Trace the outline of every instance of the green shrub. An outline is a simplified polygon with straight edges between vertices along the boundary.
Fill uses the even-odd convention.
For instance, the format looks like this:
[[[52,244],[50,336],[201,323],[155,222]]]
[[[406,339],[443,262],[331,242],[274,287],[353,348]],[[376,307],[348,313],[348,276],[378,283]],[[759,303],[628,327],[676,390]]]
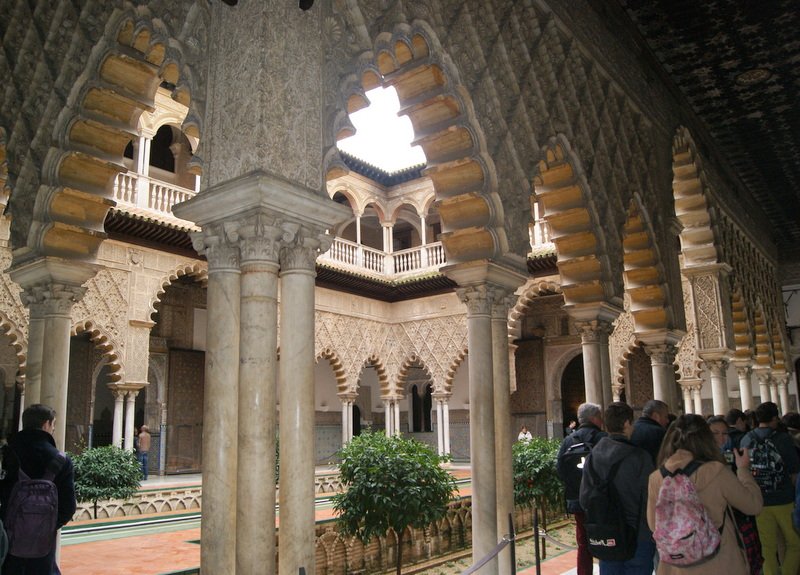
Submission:
[[[516,442],[513,447],[514,500],[517,505],[535,505],[543,510],[546,503],[554,506],[560,504],[563,497],[563,485],[557,475],[556,468],[556,456],[560,446],[560,440],[534,437],[530,440]]]
[[[75,485],[76,497],[79,502],[94,502],[94,518],[97,519],[97,504],[99,500],[118,499],[127,499],[131,497],[138,491],[142,477],[141,467],[134,453],[112,446],[105,446],[85,450],[80,454],[71,456],[74,464],[75,472]]]

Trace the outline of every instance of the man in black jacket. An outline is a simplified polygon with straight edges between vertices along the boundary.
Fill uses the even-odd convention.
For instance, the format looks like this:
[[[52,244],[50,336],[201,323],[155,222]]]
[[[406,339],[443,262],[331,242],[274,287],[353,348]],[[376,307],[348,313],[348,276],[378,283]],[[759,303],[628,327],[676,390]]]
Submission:
[[[59,452],[52,436],[56,414],[52,408],[39,404],[34,404],[25,409],[22,415],[23,429],[12,436],[3,453],[3,465],[6,475],[0,483],[0,516],[5,521],[12,489],[18,478],[20,467],[32,479],[42,478],[53,460],[61,455],[65,460],[53,481],[58,491],[58,529],[70,521],[76,510],[73,464],[69,457]],[[55,561],[56,553],[56,545],[51,552],[43,557],[28,559],[8,555],[2,567],[2,575],[50,575],[60,573]]]
[[[585,403],[580,405],[577,412],[579,424],[578,428],[567,436],[562,443],[557,456],[557,472],[560,478],[564,482],[567,507],[567,512],[574,515],[576,527],[576,540],[578,549],[577,570],[577,575],[592,575],[593,560],[588,548],[588,544],[584,527],[585,516],[579,502],[580,479],[582,472],[582,456],[577,458],[564,454],[572,453],[571,448],[577,453],[585,454],[603,437],[608,434],[600,430],[603,424],[601,406],[591,403]]]
[[[645,450],[650,454],[654,465],[669,423],[669,408],[665,402],[658,400],[650,400],[643,406],[642,416],[637,419],[633,427],[633,433],[630,439],[632,444]]]
[[[647,452],[631,443],[630,438],[633,431],[633,409],[623,402],[614,402],[607,407],[604,420],[609,435],[601,439],[593,449],[586,463],[580,490],[580,502],[583,509],[587,507],[592,493],[597,487],[594,483],[589,468],[598,476],[601,482],[607,481],[613,468],[619,463],[618,470],[613,480],[613,486],[619,498],[622,514],[626,523],[636,531],[636,548],[635,555],[627,561],[600,561],[600,572],[609,574],[644,575],[652,575],[655,546],[646,519],[646,511],[649,475],[654,471],[655,467]],[[587,516],[586,521],[592,522],[592,518]]]

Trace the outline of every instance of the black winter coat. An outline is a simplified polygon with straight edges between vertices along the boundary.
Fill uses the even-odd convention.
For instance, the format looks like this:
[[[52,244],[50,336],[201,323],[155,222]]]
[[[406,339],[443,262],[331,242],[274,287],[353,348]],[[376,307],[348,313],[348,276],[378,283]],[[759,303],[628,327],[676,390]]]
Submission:
[[[18,478],[18,471],[20,466],[30,478],[35,479],[43,477],[50,461],[60,453],[51,434],[43,430],[35,430],[21,430],[11,437],[8,444],[3,450],[3,466],[7,476],[0,482],[0,516],[5,522],[5,514],[12,489]],[[58,511],[58,524],[59,528],[71,520],[76,510],[76,503],[74,481],[74,468],[71,459],[65,455],[66,461],[54,479],[59,494]]]
[[[585,509],[589,497],[595,486],[588,469],[591,466],[602,481],[607,478],[614,464],[623,459],[614,481],[614,486],[619,496],[626,523],[637,529],[639,539],[647,539],[652,535],[647,523],[647,507],[649,475],[654,471],[655,467],[646,451],[633,445],[624,435],[611,434],[598,442],[587,459],[584,469],[580,493],[580,503]]]
[[[630,441],[632,444],[645,450],[650,454],[654,466],[663,440],[666,434],[666,429],[654,420],[648,417],[642,416],[634,423],[633,432]]]

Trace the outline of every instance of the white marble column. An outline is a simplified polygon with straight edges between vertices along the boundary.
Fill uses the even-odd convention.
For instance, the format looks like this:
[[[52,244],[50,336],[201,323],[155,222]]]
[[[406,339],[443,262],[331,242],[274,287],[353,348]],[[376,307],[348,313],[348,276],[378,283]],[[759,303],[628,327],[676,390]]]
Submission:
[[[603,384],[603,376],[602,343],[603,335],[608,333],[608,326],[605,322],[593,320],[594,321],[577,321],[576,326],[581,335],[581,340],[583,356],[583,364],[585,383],[585,391],[586,401],[600,405],[604,405]]]
[[[41,383],[38,401],[55,409],[57,415],[53,435],[59,450],[64,448],[67,413],[71,312],[74,304],[82,298],[86,290],[83,284],[97,273],[96,266],[82,262],[54,257],[47,257],[22,263],[9,270],[10,278],[24,289],[24,300],[31,306],[38,307],[33,316],[41,315],[43,319],[41,341]]]
[[[782,374],[777,379],[777,388],[781,413],[784,414],[790,411],[789,405],[788,382],[788,374]]]
[[[276,492],[275,461],[277,384],[278,264],[280,240],[284,232],[267,213],[259,213],[239,220],[236,232],[241,257],[240,270],[241,302],[238,408],[238,471],[237,475],[236,562],[236,575],[257,575],[275,572],[275,514]]]
[[[683,397],[684,409],[686,414],[694,413],[692,395],[692,388],[689,386],[683,386],[682,384],[681,388]]]
[[[41,377],[44,331],[44,303],[36,301],[35,297],[29,298],[27,293],[23,293],[23,298],[28,305],[30,317],[28,332],[28,352],[26,358],[25,381],[25,400],[21,410],[28,406],[40,403],[41,391]]]
[[[497,502],[495,464],[496,460],[495,438],[492,342],[491,307],[492,299],[485,284],[456,289],[457,294],[467,307],[470,419],[471,468],[473,488],[472,513],[473,540],[472,557],[473,564],[488,554],[498,542],[497,521]],[[497,560],[492,560],[484,569],[483,573],[497,573]]]
[[[320,241],[316,237],[319,232],[311,234],[302,229],[281,251],[281,295],[280,308],[281,328],[280,395],[280,455],[281,467],[279,496],[280,502],[279,575],[296,575],[303,567],[307,575],[315,575],[315,547],[313,534],[315,529],[314,490],[315,457],[314,360],[315,262]]]
[[[601,368],[603,403],[603,407],[608,406],[611,402],[615,401],[613,397],[612,379],[609,350],[609,337],[613,330],[612,323],[607,323],[605,329],[601,330],[599,336]]]
[[[444,452],[449,455],[451,453],[450,444],[450,436],[449,413],[449,398],[444,401],[443,407],[443,413],[444,447]]]
[[[194,235],[195,248],[206,255],[208,263],[207,302],[207,347],[205,365],[204,409],[203,424],[206,431],[203,436],[203,499],[201,523],[201,570],[210,573],[236,573],[236,546],[237,474],[238,448],[237,444],[238,396],[240,341],[240,278],[238,246],[229,240],[221,224],[204,226],[204,231]]]
[[[138,394],[138,390],[129,390],[125,392],[125,409],[124,432],[124,447],[126,451],[134,451],[134,428],[135,406],[135,399]]]
[[[759,392],[761,403],[771,401],[769,384],[770,374],[768,369],[760,368],[753,368],[759,385]]]
[[[400,398],[395,397],[393,403],[394,412],[393,421],[394,425],[394,429],[393,433],[396,435],[401,435],[402,433],[400,422]]]
[[[717,359],[713,360],[703,360],[709,371],[712,386],[713,410],[715,415],[726,415],[730,407],[726,379],[726,373],[728,361],[724,359]]]
[[[653,381],[653,398],[664,402],[669,406],[671,410],[675,409],[673,389],[676,385],[674,365],[674,360],[676,351],[674,346],[667,344],[649,345],[645,346],[646,353],[650,356]]]
[[[748,363],[743,365],[737,365],[737,374],[739,385],[742,412],[754,408],[753,402],[752,381],[752,368]]]
[[[509,295],[509,290],[496,288],[491,291],[491,306],[492,352],[494,389],[495,457],[497,512],[497,533],[500,537],[508,532],[508,516],[514,512],[512,443],[510,399],[508,321],[508,312],[516,301],[516,297]],[[498,555],[498,573],[507,573],[511,572],[511,558],[510,549],[506,549]]]
[[[351,403],[347,398],[342,398],[342,414],[341,418],[342,424],[342,445],[344,446],[350,439],[352,427],[351,423],[352,411]]]
[[[383,401],[384,408],[385,424],[385,432],[386,436],[391,436],[393,433],[393,429],[392,420],[394,413],[392,406],[391,400],[385,398]]]
[[[692,392],[694,401],[694,413],[699,415],[703,415],[702,398],[702,385],[698,384],[692,388]]]
[[[435,397],[437,429],[437,450],[439,455],[444,455],[444,437],[443,414],[443,401],[439,396]]]
[[[112,444],[118,448],[123,448],[123,428],[124,406],[124,401],[125,391],[117,389],[112,389],[111,391],[114,397],[114,409],[112,425]]]

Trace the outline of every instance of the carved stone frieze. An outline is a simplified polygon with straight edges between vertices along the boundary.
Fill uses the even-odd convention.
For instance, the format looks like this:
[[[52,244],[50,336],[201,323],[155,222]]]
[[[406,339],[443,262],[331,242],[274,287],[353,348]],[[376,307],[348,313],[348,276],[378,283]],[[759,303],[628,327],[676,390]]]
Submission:
[[[74,307],[72,311],[73,323],[80,323],[90,321],[99,328],[113,340],[114,347],[124,351],[126,344],[129,304],[128,299],[130,274],[125,271],[108,268],[103,268],[95,276],[87,282],[85,295]]]
[[[634,320],[629,310],[629,301],[627,296],[624,301],[625,311],[621,313],[613,323],[614,327],[613,331],[609,337],[609,345],[610,363],[612,371],[612,383],[616,382],[621,384],[624,380],[625,372],[626,356],[635,344]]]
[[[697,325],[700,349],[721,349],[725,344],[722,321],[720,314],[720,304],[718,296],[719,292],[714,277],[710,275],[702,275],[692,278],[691,284],[694,302],[695,318]]]

